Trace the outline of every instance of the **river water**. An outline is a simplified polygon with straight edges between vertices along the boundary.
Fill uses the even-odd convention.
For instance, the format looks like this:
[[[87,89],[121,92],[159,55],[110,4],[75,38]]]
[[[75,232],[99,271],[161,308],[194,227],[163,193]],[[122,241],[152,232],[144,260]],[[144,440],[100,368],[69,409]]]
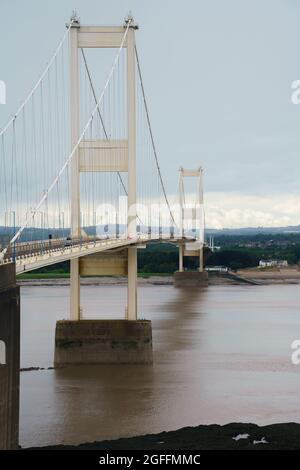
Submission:
[[[240,286],[211,286],[203,290],[176,289],[172,286],[154,285],[142,285],[138,290],[140,318],[152,319],[154,359],[154,366],[96,366],[21,372],[20,444],[25,447],[67,443],[76,443],[152,433],[188,426],[213,423],[222,424],[235,421],[252,422],[260,424],[295,421],[300,423],[300,367],[291,364],[291,342],[300,338],[300,285]],[[58,319],[67,318],[69,288],[62,286],[21,287],[21,367],[35,366],[46,367],[53,365],[55,323]],[[85,318],[122,318],[126,299],[126,285],[82,286],[82,303]]]

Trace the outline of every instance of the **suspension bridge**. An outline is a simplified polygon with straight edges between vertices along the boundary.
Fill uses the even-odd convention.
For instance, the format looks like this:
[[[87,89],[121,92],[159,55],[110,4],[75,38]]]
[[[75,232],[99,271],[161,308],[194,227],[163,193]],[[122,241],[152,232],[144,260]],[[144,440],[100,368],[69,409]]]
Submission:
[[[180,276],[184,276],[183,256],[195,256],[199,258],[198,284],[206,279],[203,269],[204,225],[202,168],[190,169],[180,168],[178,195],[168,196],[155,143],[135,35],[138,26],[130,14],[122,26],[84,26],[74,13],[49,63],[28,95],[0,133],[0,227],[1,231],[0,270],[3,279],[7,268],[13,269],[18,274],[68,260],[70,261],[70,309],[68,325],[58,322],[55,346],[66,342],[71,334],[73,345],[80,329],[80,346],[86,341],[81,336],[95,337],[100,334],[96,326],[81,320],[80,297],[80,275],[128,275],[128,296],[124,319],[127,323],[125,336],[131,334],[128,325],[138,322],[137,311],[137,251],[149,242],[166,241],[179,246],[179,268],[176,279],[180,284]],[[186,199],[185,183],[187,178],[196,184],[192,203]],[[127,361],[138,361],[137,355],[124,354],[124,347],[122,353]],[[140,341],[137,348],[142,362],[150,361],[141,354],[142,346]],[[56,363],[67,363],[66,357],[62,359],[59,352],[56,357]],[[79,363],[85,354],[93,362],[89,353],[81,348]],[[89,325],[83,334],[82,325]],[[98,54],[100,49],[104,53],[102,59]],[[111,344],[108,353],[113,357]],[[76,352],[71,348],[74,360]]]

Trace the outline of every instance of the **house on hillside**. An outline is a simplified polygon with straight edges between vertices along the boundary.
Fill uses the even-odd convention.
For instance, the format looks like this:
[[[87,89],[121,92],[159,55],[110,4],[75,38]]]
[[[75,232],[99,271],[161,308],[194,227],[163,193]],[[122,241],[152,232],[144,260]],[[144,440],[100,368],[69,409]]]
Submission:
[[[260,268],[271,267],[287,267],[288,265],[288,264],[287,260],[280,260],[274,259],[272,260],[260,260],[259,263],[258,267]]]

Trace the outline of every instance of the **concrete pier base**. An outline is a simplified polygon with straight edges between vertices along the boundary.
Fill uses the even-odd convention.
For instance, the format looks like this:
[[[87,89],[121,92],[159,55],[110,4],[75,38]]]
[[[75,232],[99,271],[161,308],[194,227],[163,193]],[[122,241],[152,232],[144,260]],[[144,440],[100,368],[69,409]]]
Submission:
[[[203,287],[208,285],[208,273],[205,271],[202,272],[198,271],[176,271],[174,274],[174,286],[177,287]]]
[[[0,449],[9,450],[18,448],[19,422],[19,391],[20,357],[20,299],[19,288],[16,284],[15,269],[15,265],[11,262],[10,264],[0,265]]]
[[[152,330],[151,321],[145,320],[81,320],[77,321],[71,320],[62,320],[57,322],[55,336],[55,355],[54,362],[55,366],[99,364],[152,364],[153,360],[152,355]]]

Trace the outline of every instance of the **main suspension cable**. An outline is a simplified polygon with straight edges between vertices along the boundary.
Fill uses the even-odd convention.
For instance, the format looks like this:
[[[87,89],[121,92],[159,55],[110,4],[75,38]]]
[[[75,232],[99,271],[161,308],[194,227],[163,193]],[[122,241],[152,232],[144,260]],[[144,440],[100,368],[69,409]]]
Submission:
[[[26,98],[19,107],[15,114],[12,117],[8,122],[4,128],[0,131],[0,138],[15,120],[33,95],[36,90],[46,75],[57,56],[75,20],[71,19],[70,23],[59,44],[51,59],[38,80]]]
[[[159,164],[159,162],[155,145],[149,114],[148,109],[142,77],[140,64],[137,49],[135,45],[135,53],[137,64],[138,73],[141,86],[142,93],[145,109],[150,136],[154,155],[158,173],[163,192],[166,203],[172,220],[175,225],[177,226],[177,224],[174,218],[166,192]]]
[[[36,206],[34,210],[30,211],[30,214],[26,217],[24,222],[5,248],[0,253],[0,261],[3,260],[9,246],[13,244],[20,236],[29,223],[35,216],[39,209],[42,205],[47,199],[50,193],[56,185],[63,173],[66,168],[68,167],[72,160],[74,155],[78,148],[87,130],[92,122],[99,107],[103,99],[104,94],[110,82],[115,69],[117,64],[127,36],[128,31],[132,21],[130,18],[126,24],[126,28],[119,48],[114,60],[113,64],[101,93],[97,101],[96,105],[81,134],[64,164],[54,179],[51,184],[42,197],[39,202]]]
[[[87,62],[85,54],[82,47],[81,49],[80,47],[84,63],[89,81],[94,99],[97,104],[97,98],[94,86],[89,68]],[[103,130],[107,141],[109,140],[109,138],[104,122],[103,117],[99,108],[98,106],[98,113]],[[119,171],[117,172],[121,185],[127,197],[129,195],[122,177]],[[142,225],[145,225],[140,218],[138,214],[137,217],[138,219]]]

